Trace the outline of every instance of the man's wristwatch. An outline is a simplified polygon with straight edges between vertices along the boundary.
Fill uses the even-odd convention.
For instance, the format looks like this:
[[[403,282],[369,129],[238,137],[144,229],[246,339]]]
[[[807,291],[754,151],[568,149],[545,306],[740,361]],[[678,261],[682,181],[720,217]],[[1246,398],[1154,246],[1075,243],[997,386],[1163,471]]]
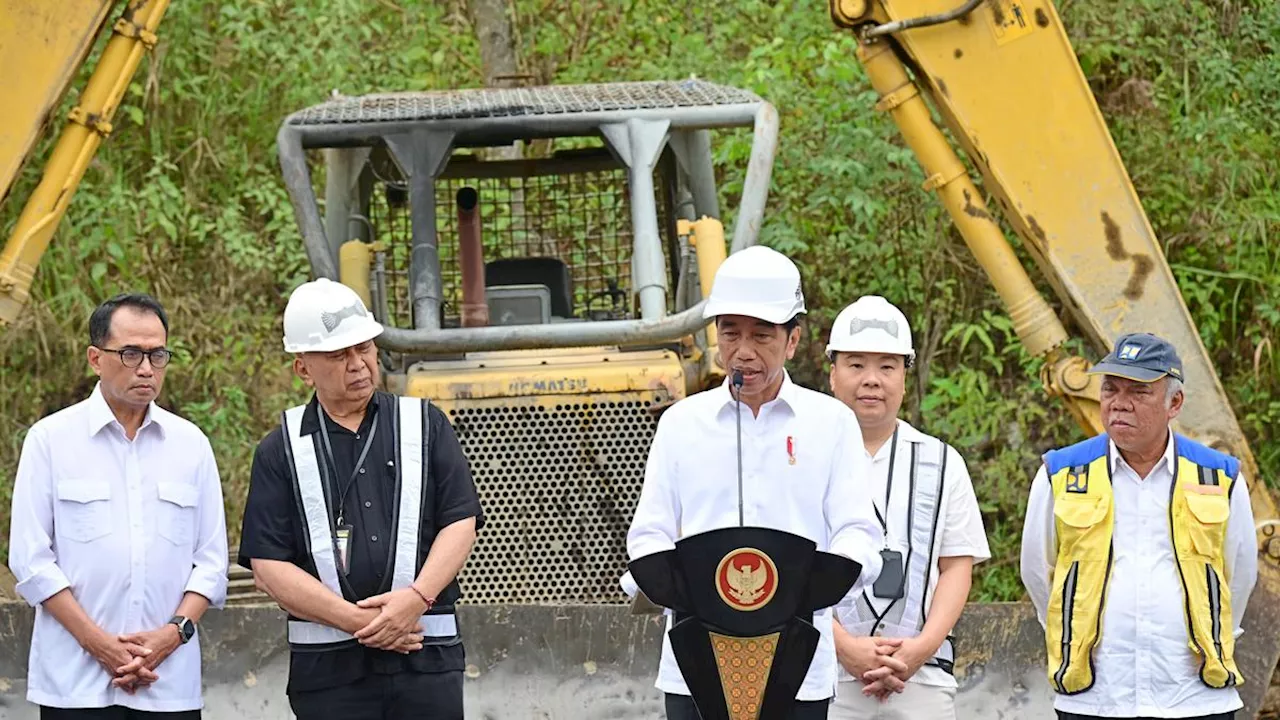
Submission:
[[[196,625],[191,619],[183,616],[175,616],[169,620],[169,624],[173,624],[177,626],[179,633],[181,644],[187,644],[196,632]]]

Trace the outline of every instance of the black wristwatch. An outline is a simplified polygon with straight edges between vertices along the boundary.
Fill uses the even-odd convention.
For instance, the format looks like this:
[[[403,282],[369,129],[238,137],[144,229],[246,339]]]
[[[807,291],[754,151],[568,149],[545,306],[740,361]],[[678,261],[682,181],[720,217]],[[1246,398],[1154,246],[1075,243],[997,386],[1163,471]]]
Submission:
[[[182,644],[186,644],[196,634],[196,624],[190,619],[183,616],[175,616],[169,620],[169,624],[173,624],[177,626]]]

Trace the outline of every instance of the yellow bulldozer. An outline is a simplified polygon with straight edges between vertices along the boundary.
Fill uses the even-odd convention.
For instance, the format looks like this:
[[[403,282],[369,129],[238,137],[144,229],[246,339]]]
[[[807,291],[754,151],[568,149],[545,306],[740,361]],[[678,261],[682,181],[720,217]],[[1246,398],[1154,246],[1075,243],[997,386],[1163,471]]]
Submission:
[[[545,716],[640,717],[657,708],[652,687],[661,623],[630,614],[618,581],[625,569],[625,538],[658,414],[671,403],[722,381],[714,330],[700,315],[715,270],[726,255],[758,242],[780,129],[776,108],[754,93],[701,80],[336,96],[286,117],[276,138],[280,164],[314,276],[340,280],[359,292],[387,330],[378,343],[388,390],[430,398],[450,415],[470,462],[490,521],[462,577],[469,608],[469,708],[480,717],[542,717],[517,708],[546,707]],[[1273,535],[1277,511],[1050,0],[829,0],[833,24],[857,35],[857,60],[927,177],[923,189],[941,202],[997,291],[1026,350],[1044,360],[1043,385],[1089,434],[1100,431],[1097,380],[1084,374],[1089,362],[1066,351],[1067,329],[1040,293],[1001,228],[1000,218],[1015,232],[1094,353],[1104,353],[1121,333],[1149,330],[1171,340],[1181,351],[1190,392],[1178,430],[1243,459],[1259,530],[1260,574],[1238,650],[1248,717],[1258,713],[1280,651],[1280,550]],[[154,45],[167,0],[132,0],[114,21],[111,0],[7,0],[0,4],[0,66],[29,68],[7,80],[0,126],[0,185],[6,194],[100,31],[113,33],[0,257],[0,326],[20,313],[39,262],[145,51]],[[1026,605],[970,605],[958,631],[962,717],[1039,717],[1047,706],[1042,636]],[[209,633],[224,635],[210,682],[226,684],[230,707],[247,717],[270,716],[267,708],[240,700],[263,692],[283,652],[273,606],[249,602],[210,620]],[[732,132],[751,134],[751,149],[736,207],[722,212],[712,142]],[[481,689],[514,679],[521,689],[487,702]],[[532,149],[516,159],[496,150],[518,142]],[[0,654],[0,676],[22,677],[21,667],[6,667]]]

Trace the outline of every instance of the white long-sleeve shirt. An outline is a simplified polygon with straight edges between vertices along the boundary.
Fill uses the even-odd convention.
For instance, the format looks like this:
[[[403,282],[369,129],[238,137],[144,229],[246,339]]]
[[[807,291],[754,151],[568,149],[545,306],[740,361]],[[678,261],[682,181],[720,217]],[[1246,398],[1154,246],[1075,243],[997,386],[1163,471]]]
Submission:
[[[874,517],[869,492],[869,468],[857,420],[851,410],[832,397],[794,385],[787,376],[776,399],[764,404],[756,417],[744,403],[741,408],[744,525],[778,529],[814,540],[818,550],[844,555],[861,564],[862,570],[854,590],[869,586],[880,571],[881,530]],[[649,455],[643,489],[627,539],[628,555],[632,560],[673,548],[677,538],[739,524],[735,404],[727,384],[690,396],[667,409],[660,420]],[[797,699],[820,700],[834,696],[837,677],[830,607],[813,615],[821,639]],[[690,695],[666,636],[656,687],[668,693]],[[788,454],[788,438],[796,461]]]
[[[121,705],[144,711],[175,712],[202,708],[199,634],[175,650],[156,670],[159,680],[131,695],[111,686],[112,677],[41,604],[68,587],[89,618],[107,633],[123,634],[162,628],[174,614],[187,590],[205,596],[215,608],[224,605],[227,587],[228,552],[221,484],[209,440],[195,425],[152,404],[133,441],[128,440],[97,386],[88,399],[44,418],[31,427],[25,439],[13,488],[9,565],[18,581],[16,590],[36,611],[29,661],[27,700],[37,704],[70,709]]]
[[[948,459],[937,521],[940,526],[938,558],[971,557],[975,565],[991,558],[980,510],[965,461],[955,449],[948,447]],[[887,512],[881,511],[888,525],[885,540],[890,548],[898,551],[912,563],[929,562],[928,547],[922,553],[917,547],[913,558],[908,519],[913,509],[910,496],[912,444],[927,444],[929,453],[937,440],[899,419],[898,424],[896,462],[892,463],[893,478]],[[893,451],[891,440],[880,447],[874,456],[863,451],[870,463],[869,489],[876,506],[882,508],[887,489],[890,485],[889,473]],[[922,666],[908,681],[938,687],[957,688],[954,675],[934,666]],[[843,623],[854,618],[853,606],[859,596],[850,592],[836,610],[837,618]],[[935,562],[924,590],[931,606],[940,573]],[[867,593],[867,601],[876,613],[883,615],[893,602]],[[841,667],[838,674],[842,682],[854,682],[854,677]]]
[[[1094,651],[1095,685],[1078,695],[1056,695],[1054,707],[1064,712],[1107,717],[1144,717],[1177,718],[1224,713],[1243,707],[1236,688],[1211,689],[1198,678],[1199,663],[1189,647],[1182,588],[1174,556],[1169,525],[1169,505],[1173,481],[1174,449],[1172,433],[1164,454],[1144,481],[1125,461],[1114,444],[1110,444],[1114,501],[1113,560],[1103,614],[1100,640]],[[1042,627],[1045,623],[1057,553],[1052,487],[1042,464],[1032,484],[1022,541],[1021,575]],[[1225,563],[1236,637],[1241,634],[1241,620],[1257,577],[1257,552],[1248,487],[1242,474],[1232,487],[1226,536]],[[1246,678],[1246,682],[1267,682],[1269,678]]]

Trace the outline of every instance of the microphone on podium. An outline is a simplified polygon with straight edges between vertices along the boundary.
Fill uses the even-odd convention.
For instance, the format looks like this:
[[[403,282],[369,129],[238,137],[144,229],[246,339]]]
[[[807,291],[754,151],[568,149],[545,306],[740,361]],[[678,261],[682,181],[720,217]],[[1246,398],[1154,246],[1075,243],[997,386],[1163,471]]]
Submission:
[[[735,390],[733,394],[735,399],[736,421],[737,461],[738,493],[739,527],[744,526],[743,489],[742,448],[741,417],[741,408],[740,393],[744,380],[742,371],[738,369],[733,369],[731,379],[731,383]]]

